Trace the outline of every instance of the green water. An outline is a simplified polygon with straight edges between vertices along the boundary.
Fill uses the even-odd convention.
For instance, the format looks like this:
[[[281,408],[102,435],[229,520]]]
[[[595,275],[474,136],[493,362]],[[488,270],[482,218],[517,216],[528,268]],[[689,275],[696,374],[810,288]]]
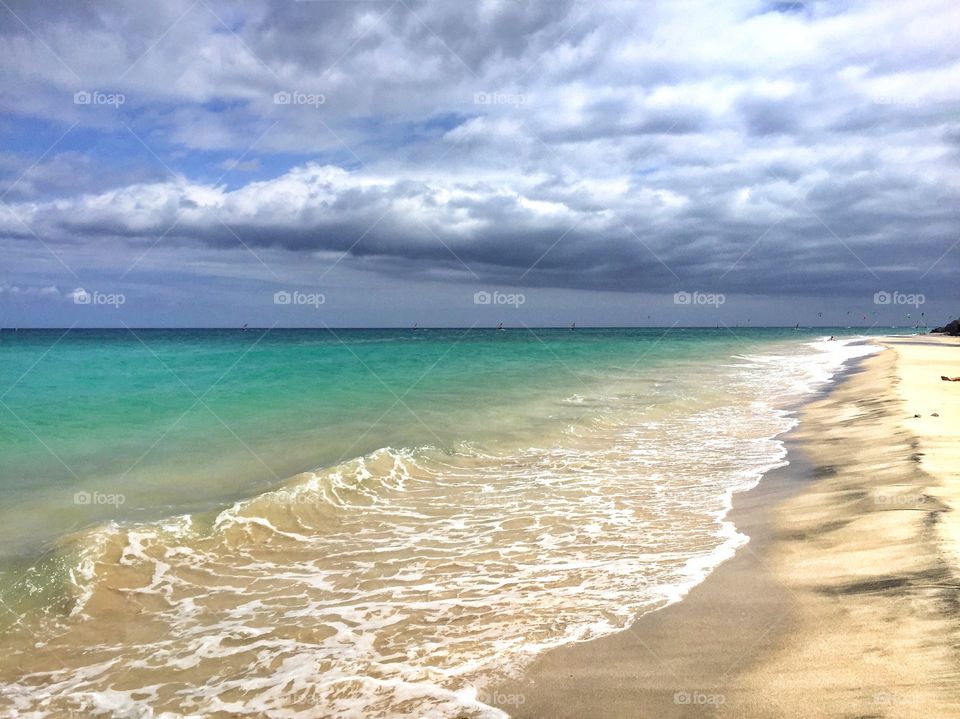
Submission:
[[[108,331],[0,333],[0,483],[4,499],[0,515],[0,713],[87,717],[109,705],[117,716],[215,715],[241,698],[247,708],[314,716],[475,716],[477,689],[519,671],[546,648],[611,634],[683,596],[749,540],[726,517],[735,496],[790,459],[781,436],[797,424],[795,409],[827,388],[847,363],[874,352],[858,330],[706,329],[635,330],[225,331]]]
[[[573,395],[587,393],[619,372],[655,376],[659,367],[708,371],[712,363],[778,343],[832,335],[862,334],[864,330],[720,329],[668,329],[494,330],[112,330],[0,332],[0,485],[4,499],[0,514],[0,558],[35,554],[63,535],[103,521],[154,518],[209,509],[265,489],[298,472],[339,462],[386,446],[454,448],[466,442],[490,446],[515,447],[549,429],[551,405]],[[85,504],[77,495],[84,492],[95,499]]]

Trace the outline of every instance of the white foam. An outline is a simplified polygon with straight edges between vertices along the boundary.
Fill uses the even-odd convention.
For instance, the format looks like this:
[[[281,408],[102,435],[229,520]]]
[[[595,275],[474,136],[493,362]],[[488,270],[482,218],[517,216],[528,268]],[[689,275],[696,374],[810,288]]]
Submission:
[[[119,564],[137,579],[111,589],[132,601],[150,600],[143,618],[167,628],[162,639],[142,647],[108,635],[96,650],[109,661],[52,668],[43,680],[48,692],[78,711],[165,717],[209,715],[218,712],[261,717],[506,717],[504,712],[481,701],[481,690],[523,669],[536,655],[550,648],[619,631],[644,614],[679,600],[749,540],[727,518],[736,493],[753,488],[766,472],[787,462],[781,435],[797,424],[790,408],[824,386],[848,360],[876,350],[853,340],[819,341],[738,355],[703,382],[703,372],[677,371],[663,382],[635,387],[625,375],[596,395],[574,395],[572,414],[594,405],[598,411],[555,442],[502,452],[466,444],[458,453],[389,449],[302,476],[288,486],[236,504],[218,514],[208,535],[186,519],[99,530],[74,571],[79,608],[89,607],[106,567],[105,546],[121,546]],[[23,716],[47,716],[32,697],[38,675],[4,686]],[[122,692],[111,678],[121,669],[145,688]],[[161,688],[176,690],[179,707],[155,706]],[[171,668],[190,672],[191,683],[165,687]]]

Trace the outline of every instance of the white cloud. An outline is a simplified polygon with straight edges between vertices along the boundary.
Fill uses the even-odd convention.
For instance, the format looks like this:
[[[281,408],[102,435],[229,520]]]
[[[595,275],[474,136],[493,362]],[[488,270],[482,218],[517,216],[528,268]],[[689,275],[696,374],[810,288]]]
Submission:
[[[154,176],[109,175],[115,155],[47,158],[29,173],[0,207],[0,228],[12,241],[95,248],[113,241],[146,248],[159,237],[185,248],[236,247],[227,225],[253,248],[274,247],[297,253],[344,252],[383,273],[428,272],[470,276],[451,251],[475,272],[498,272],[515,278],[550,249],[523,281],[576,286],[624,286],[617,272],[647,272],[647,282],[674,281],[669,271],[694,274],[704,283],[727,277],[733,260],[750,248],[740,267],[767,283],[817,292],[840,280],[839,265],[871,284],[870,268],[902,267],[919,275],[947,249],[959,230],[950,210],[960,196],[956,174],[960,80],[954,36],[960,17],[956,3],[934,0],[901,3],[806,3],[798,12],[768,12],[755,0],[714,4],[636,3],[411,3],[416,17],[401,4],[250,2],[193,6],[184,1],[133,10],[119,2],[49,11],[34,3],[13,6],[37,34],[12,26],[0,33],[2,106],[11,117],[79,126],[103,138],[127,137]],[[79,85],[127,95],[122,111],[101,111],[70,102]],[[274,103],[279,90],[325,94],[320,105]],[[155,152],[176,174],[157,182]],[[491,93],[504,101],[476,102],[478,93]],[[127,122],[151,151],[129,136]]]
[[[4,282],[0,284],[0,298],[23,299],[58,300],[62,297],[60,290],[55,286],[46,286],[28,285]]]

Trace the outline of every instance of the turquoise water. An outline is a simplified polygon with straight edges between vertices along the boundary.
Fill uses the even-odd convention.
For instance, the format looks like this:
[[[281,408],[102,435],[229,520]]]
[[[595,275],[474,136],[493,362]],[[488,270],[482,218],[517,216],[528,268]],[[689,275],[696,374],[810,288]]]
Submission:
[[[505,443],[536,435],[551,419],[538,411],[542,405],[584,390],[610,372],[702,363],[784,340],[861,333],[857,330],[673,329],[489,330],[250,330],[119,330],[25,331],[0,333],[0,414],[0,483],[5,499],[0,514],[0,552],[7,555],[30,553],[61,535],[100,521],[151,518],[204,509],[260,491],[299,471],[332,464],[384,447],[455,446],[462,442]],[[78,505],[73,497],[78,490],[104,495],[101,504]],[[106,503],[106,495],[123,495],[123,504]]]
[[[6,624],[0,638],[0,715],[61,716],[275,716],[504,718],[484,692],[551,647],[609,634],[681,597],[749,540],[726,518],[735,493],[754,487],[767,471],[788,461],[781,435],[796,424],[795,409],[827,387],[846,362],[873,352],[860,330],[676,329],[470,330],[77,331],[0,333],[0,484],[5,497],[0,514],[0,591]]]

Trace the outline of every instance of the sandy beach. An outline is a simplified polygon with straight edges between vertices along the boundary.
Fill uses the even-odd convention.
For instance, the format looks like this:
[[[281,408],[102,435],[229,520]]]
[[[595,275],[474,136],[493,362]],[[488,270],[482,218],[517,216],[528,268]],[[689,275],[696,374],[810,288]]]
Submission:
[[[70,527],[43,518],[70,518],[80,526],[38,559],[29,573],[10,572],[0,595],[8,624],[0,635],[0,716],[252,716],[350,719],[501,716],[489,704],[527,712],[526,691],[505,692],[503,687],[556,647],[591,648],[598,688],[574,714],[591,716],[590,702],[633,716],[637,707],[659,702],[673,712],[676,691],[698,703],[709,680],[749,666],[751,643],[777,639],[790,593],[750,564],[775,526],[764,509],[788,498],[811,473],[778,438],[798,426],[796,409],[825,394],[853,359],[875,353],[857,328],[838,332],[833,343],[821,329],[751,328],[734,333],[721,329],[580,328],[525,333],[383,330],[320,331],[276,330],[262,353],[251,333],[187,330],[156,333],[151,341],[180,368],[215,378],[240,361],[210,409],[250,438],[266,467],[315,449],[321,464],[221,504],[204,505],[204,493],[237,487],[235,438],[219,424],[204,434],[205,415],[188,416],[131,475],[109,472],[140,439],[151,444],[180,407],[165,374],[141,363],[144,347],[126,332],[98,331],[99,349],[90,356],[90,333],[62,338],[48,372],[29,376],[10,394],[25,411],[68,386],[84,387],[91,399],[70,424],[75,447],[103,462],[83,465],[88,474],[45,504],[36,490],[33,513],[7,504],[0,513],[0,555],[11,550],[5,535],[28,547],[45,537],[31,526]],[[397,402],[387,386],[370,386],[366,364],[397,385],[416,382],[429,358],[443,358],[444,371],[367,435],[368,448],[354,447],[365,428]],[[612,658],[634,667],[638,639],[654,651],[630,671],[662,667],[659,657],[698,674],[621,682]],[[56,334],[20,334],[6,372],[19,377]],[[699,596],[716,626],[685,639],[688,606]],[[0,463],[29,465],[27,452],[0,452]],[[687,601],[678,601],[720,567],[728,568]],[[191,500],[198,511],[176,514],[163,509]],[[622,687],[656,687],[642,702]],[[551,712],[530,693],[529,710],[542,717]],[[267,415],[277,432],[255,441]],[[84,370],[66,379],[58,369],[73,362]],[[655,618],[618,638],[621,631],[647,614]],[[408,423],[406,412],[415,410],[427,425]],[[107,443],[118,436],[132,439],[130,448]],[[332,370],[317,378],[317,362]],[[421,434],[432,425],[434,445]],[[583,644],[606,635],[610,643]]]
[[[960,384],[941,382],[940,375],[960,375],[960,344],[951,339],[925,336],[876,340],[885,349],[859,363],[827,396],[804,407],[799,427],[787,438],[791,465],[769,474],[756,489],[737,497],[731,517],[752,540],[679,603],[645,616],[623,633],[547,652],[517,683],[491,689],[513,717],[960,717],[960,475]]]

